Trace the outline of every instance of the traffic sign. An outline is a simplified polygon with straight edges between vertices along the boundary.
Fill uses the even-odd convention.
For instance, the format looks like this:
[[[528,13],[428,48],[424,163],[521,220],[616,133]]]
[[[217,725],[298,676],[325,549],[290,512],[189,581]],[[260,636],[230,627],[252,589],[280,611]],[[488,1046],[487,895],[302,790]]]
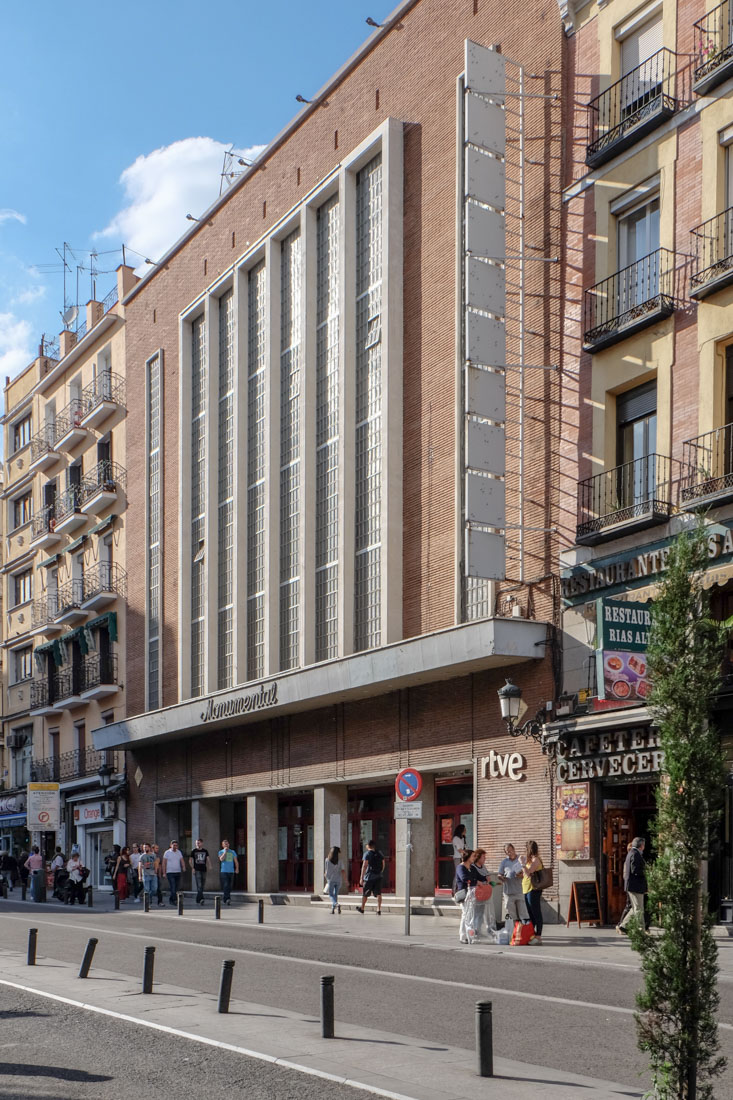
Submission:
[[[402,802],[397,801],[394,806],[394,814],[395,820],[422,820],[422,801]]]
[[[420,795],[422,788],[422,778],[419,772],[411,768],[405,768],[400,771],[396,778],[395,787],[397,798],[405,802],[410,802],[416,800]]]

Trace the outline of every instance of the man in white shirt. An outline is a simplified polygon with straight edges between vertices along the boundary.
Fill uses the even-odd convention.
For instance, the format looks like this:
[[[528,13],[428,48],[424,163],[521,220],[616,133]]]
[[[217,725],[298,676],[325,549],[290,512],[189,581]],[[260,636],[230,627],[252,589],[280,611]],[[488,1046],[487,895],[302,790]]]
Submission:
[[[60,847],[56,847],[55,855],[51,863],[50,868],[53,874],[53,897],[63,900],[62,896],[58,888],[58,879],[59,871],[63,869],[66,861]]]
[[[163,854],[163,874],[167,876],[170,893],[170,905],[177,905],[177,897],[181,875],[185,869],[185,860],[176,840],[172,840],[169,849]]]
[[[130,860],[132,871],[132,875],[134,898],[135,903],[140,903],[140,893],[142,892],[143,884],[139,874],[139,867],[141,856],[140,846],[137,844],[133,844],[131,849]]]

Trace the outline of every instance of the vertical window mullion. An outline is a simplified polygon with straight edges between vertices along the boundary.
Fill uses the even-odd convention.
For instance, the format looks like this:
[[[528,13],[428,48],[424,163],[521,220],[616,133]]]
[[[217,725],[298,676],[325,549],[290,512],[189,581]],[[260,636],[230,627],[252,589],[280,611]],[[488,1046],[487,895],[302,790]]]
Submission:
[[[156,355],[147,365],[147,427],[148,449],[147,510],[147,578],[148,582],[147,603],[147,709],[156,709],[161,705],[160,690],[160,521],[161,400],[160,385],[160,356]]]
[[[233,550],[234,464],[234,294],[230,289],[219,301],[219,389],[218,474],[218,612],[217,635],[217,676],[219,689],[231,686],[233,673]]]
[[[281,251],[281,334],[280,357],[280,613],[280,668],[287,669],[295,667],[299,660],[300,618],[300,565],[299,542],[300,492],[299,404],[300,398],[301,316],[301,237],[298,229],[283,241]]]
[[[262,261],[248,273],[248,390],[247,394],[248,422],[247,451],[247,677],[254,680],[264,674],[265,564],[265,517],[264,500],[266,455],[264,445],[265,439],[266,295],[266,264]]]
[[[205,610],[205,579],[204,546],[206,511],[206,389],[207,385],[206,332],[205,318],[202,314],[191,325],[192,355],[191,382],[192,425],[191,432],[191,539],[190,543],[191,611],[191,696],[198,696],[204,692],[204,632]]]

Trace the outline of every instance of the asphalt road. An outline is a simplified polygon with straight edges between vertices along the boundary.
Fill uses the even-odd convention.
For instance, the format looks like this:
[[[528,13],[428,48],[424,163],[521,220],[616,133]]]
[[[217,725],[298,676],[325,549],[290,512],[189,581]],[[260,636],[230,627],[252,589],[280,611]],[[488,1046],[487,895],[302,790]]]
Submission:
[[[265,1063],[230,1051],[223,1052],[173,1036],[153,1034],[125,1021],[114,1020],[8,988],[2,991],[0,1046],[0,1099],[5,1100],[119,1100],[128,1095],[140,1100],[155,1100],[184,1093],[212,1100],[240,1095],[257,1100],[370,1100],[368,1093]]]
[[[221,922],[197,914],[180,918],[167,909],[144,915],[138,909],[118,913],[2,904],[0,923],[3,946],[24,952],[30,924],[39,928],[38,954],[78,962],[89,935],[99,937],[95,966],[134,977],[141,974],[144,946],[156,945],[156,980],[216,994],[223,958],[235,958],[233,997],[313,1016],[318,1014],[320,975],[335,974],[337,1020],[473,1050],[475,1001],[488,998],[493,1001],[495,1054],[622,1083],[638,1089],[648,1085],[647,1063],[637,1048],[632,1012],[640,975],[634,962],[616,965],[572,959],[546,958],[544,946],[535,955],[420,943],[417,937],[410,942],[377,942],[379,924],[373,915],[343,914],[339,937],[308,928],[308,912],[304,916],[303,929],[254,924],[252,906],[239,915],[232,909]],[[721,981],[720,1021],[733,1026],[733,980]],[[729,1069],[714,1093],[720,1099],[733,1096],[733,1070]],[[733,1031],[720,1031],[725,1054],[733,1054]],[[268,907],[267,915],[273,922],[277,917]]]

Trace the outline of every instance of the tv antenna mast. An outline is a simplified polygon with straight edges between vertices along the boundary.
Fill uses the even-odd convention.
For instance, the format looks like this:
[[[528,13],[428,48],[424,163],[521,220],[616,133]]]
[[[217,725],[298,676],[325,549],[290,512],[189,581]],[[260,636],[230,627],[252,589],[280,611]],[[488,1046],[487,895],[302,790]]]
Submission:
[[[243,175],[245,170],[251,166],[252,162],[246,159],[236,152],[233,145],[232,148],[224,152],[223,163],[221,174],[220,187],[219,195],[221,196],[235,181]]]

